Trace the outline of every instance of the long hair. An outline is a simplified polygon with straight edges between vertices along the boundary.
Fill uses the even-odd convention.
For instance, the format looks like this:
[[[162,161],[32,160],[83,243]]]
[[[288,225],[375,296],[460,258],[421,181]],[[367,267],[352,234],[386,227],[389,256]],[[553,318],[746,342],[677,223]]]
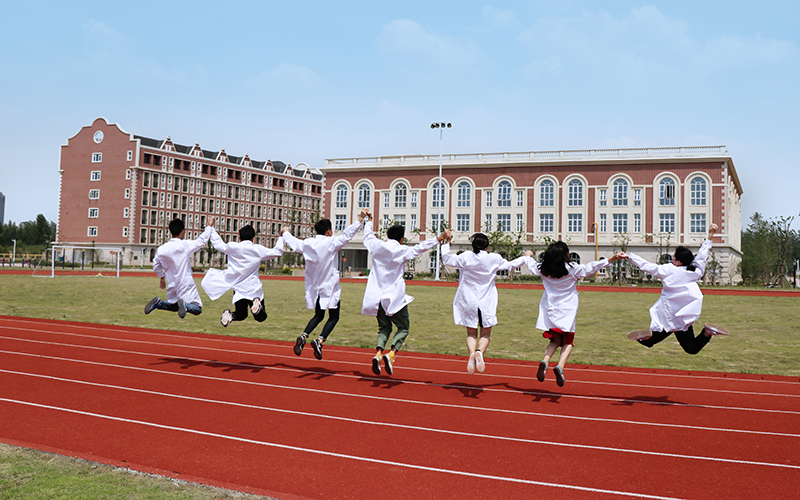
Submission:
[[[554,279],[559,279],[568,274],[567,265],[570,265],[570,255],[568,246],[560,240],[556,242],[551,243],[545,251],[540,269],[542,275]]]
[[[482,233],[476,233],[471,236],[471,241],[474,253],[478,254],[481,250],[485,250],[489,245],[489,237]]]
[[[697,268],[693,264],[694,260],[694,256],[692,252],[687,248],[683,246],[677,246],[674,256],[681,264],[686,267],[688,271],[693,271]]]

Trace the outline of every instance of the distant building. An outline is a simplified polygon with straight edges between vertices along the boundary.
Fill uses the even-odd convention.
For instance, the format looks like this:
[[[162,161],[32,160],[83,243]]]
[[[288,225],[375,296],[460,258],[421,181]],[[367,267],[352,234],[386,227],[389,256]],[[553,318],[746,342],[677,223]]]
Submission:
[[[1,191],[0,194],[0,225],[6,224],[5,223],[4,215],[5,203],[6,197],[5,196]]]
[[[260,161],[229,155],[224,151],[206,151],[197,144],[187,146],[173,143],[170,137],[161,140],[130,134],[98,117],[90,126],[85,126],[60,149],[60,192],[57,242],[61,244],[118,246],[124,248],[124,265],[151,263],[157,247],[169,239],[168,223],[174,218],[180,218],[186,223],[186,238],[196,238],[202,231],[209,216],[217,217],[216,229],[226,241],[237,241],[239,227],[250,224],[256,229],[256,243],[272,246],[285,228],[302,238],[314,235],[313,224],[319,219],[324,178],[302,163],[294,167],[279,161]],[[195,263],[207,262],[206,251],[196,253]]]
[[[397,222],[406,226],[408,237],[417,242],[409,231],[420,230],[420,239],[433,237],[438,216],[454,231],[454,250],[470,250],[469,237],[476,232],[500,231],[519,234],[527,244],[540,246],[553,239],[568,242],[574,259],[584,263],[594,260],[596,255],[607,257],[624,246],[654,262],[680,244],[697,251],[713,221],[720,227],[714,246],[714,258],[722,267],[723,282],[737,281],[737,265],[741,259],[741,185],[732,160],[724,146],[661,148],[444,155],[442,163],[442,186],[438,180],[439,155],[418,155],[327,160],[323,171],[327,180],[323,211],[339,230],[355,219],[362,207],[369,208],[381,225]],[[344,248],[348,263],[355,270],[367,267],[367,254],[359,234]],[[435,267],[435,251],[417,263],[417,271],[429,271]]]

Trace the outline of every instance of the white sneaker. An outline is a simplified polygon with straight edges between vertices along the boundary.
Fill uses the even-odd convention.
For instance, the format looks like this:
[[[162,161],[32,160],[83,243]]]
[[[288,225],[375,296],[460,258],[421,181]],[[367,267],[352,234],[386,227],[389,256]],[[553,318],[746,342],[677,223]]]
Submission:
[[[469,355],[469,356],[467,368],[467,372],[471,375],[475,373],[476,365],[476,360],[475,362],[476,355],[477,354],[473,353]]]
[[[485,369],[485,362],[481,351],[477,350],[475,354],[475,366],[476,368],[479,373],[483,373]]]
[[[232,319],[232,314],[230,310],[226,308],[223,312],[222,316],[220,321],[223,327],[227,327],[231,322],[233,318]]]
[[[251,307],[252,314],[255,315],[259,314],[262,308],[262,302],[260,298],[257,298],[253,299],[253,304]]]
[[[713,336],[721,335],[726,336],[730,334],[730,333],[726,328],[719,326],[711,324],[705,323],[705,330]]]
[[[644,340],[648,339],[653,336],[651,330],[639,330],[637,331],[633,331],[628,334],[628,339],[633,340]]]

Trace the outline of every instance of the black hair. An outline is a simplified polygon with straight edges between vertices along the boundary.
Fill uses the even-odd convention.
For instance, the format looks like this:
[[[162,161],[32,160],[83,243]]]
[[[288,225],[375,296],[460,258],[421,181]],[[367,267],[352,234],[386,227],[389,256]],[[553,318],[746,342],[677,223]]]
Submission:
[[[242,241],[249,240],[253,240],[255,236],[255,231],[252,225],[248,224],[240,228],[239,232],[240,240]]]
[[[482,250],[485,250],[489,245],[489,240],[488,236],[482,233],[474,233],[470,239],[473,247],[473,252],[477,254]]]
[[[183,220],[177,218],[170,221],[169,226],[169,230],[173,237],[178,237],[185,227]]]
[[[550,244],[544,253],[540,270],[542,275],[554,279],[559,279],[568,274],[567,265],[571,263],[569,248],[563,241],[558,241]]]
[[[332,229],[332,225],[331,220],[326,218],[320,220],[315,223],[315,230],[317,234],[324,235],[327,231]]]
[[[405,228],[401,225],[397,224],[392,226],[387,229],[387,238],[394,240],[399,241],[404,238],[404,234]]]
[[[686,266],[688,271],[693,271],[697,268],[693,264],[694,260],[694,256],[692,252],[687,248],[683,246],[678,246],[675,251],[674,258],[682,264],[680,265]]]

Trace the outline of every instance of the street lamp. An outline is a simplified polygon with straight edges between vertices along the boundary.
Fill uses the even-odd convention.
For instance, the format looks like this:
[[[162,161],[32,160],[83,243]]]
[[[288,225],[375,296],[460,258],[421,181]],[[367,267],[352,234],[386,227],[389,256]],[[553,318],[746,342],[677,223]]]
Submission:
[[[441,207],[443,203],[444,196],[444,192],[442,180],[442,155],[443,133],[444,128],[451,128],[451,123],[438,122],[430,124],[432,129],[439,129],[440,133],[440,144],[439,167],[438,184],[440,192],[439,200],[437,206],[437,223],[436,232],[437,238],[440,234],[441,228]],[[436,265],[435,280],[440,280],[440,246],[437,244],[436,259]],[[436,192],[434,189],[434,196]]]
[[[15,258],[16,244],[17,240],[16,239],[12,239],[13,243],[12,260],[12,266],[13,266],[15,262]]]

